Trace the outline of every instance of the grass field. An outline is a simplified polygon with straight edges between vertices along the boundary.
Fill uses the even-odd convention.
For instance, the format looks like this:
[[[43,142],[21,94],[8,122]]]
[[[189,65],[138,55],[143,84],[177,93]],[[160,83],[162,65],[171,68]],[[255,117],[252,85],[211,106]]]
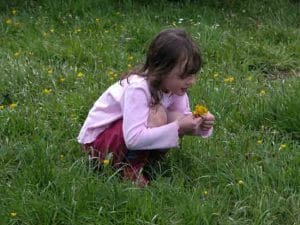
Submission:
[[[300,2],[287,0],[241,1],[234,0],[192,1],[135,1],[123,0],[33,1],[0,1],[0,188],[0,224],[31,225],[96,224],[157,224],[256,225],[300,225],[300,99]],[[149,41],[161,28],[180,27],[190,32],[203,51],[204,65],[196,85],[190,92],[192,107],[199,103],[207,106],[216,117],[214,136],[206,140],[193,137],[183,137],[181,150],[172,149],[160,167],[155,170],[156,178],[148,188],[140,189],[128,182],[122,182],[111,168],[105,167],[99,172],[94,171],[76,140],[79,131],[90,108],[99,95],[125,71],[142,63]]]

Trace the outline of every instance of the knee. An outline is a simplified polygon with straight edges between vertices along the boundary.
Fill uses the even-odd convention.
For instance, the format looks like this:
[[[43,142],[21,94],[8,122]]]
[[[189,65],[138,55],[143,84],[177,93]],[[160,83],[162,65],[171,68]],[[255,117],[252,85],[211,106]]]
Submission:
[[[149,112],[148,121],[148,127],[158,127],[167,124],[168,120],[166,109],[161,105],[160,104],[156,106],[150,108]]]

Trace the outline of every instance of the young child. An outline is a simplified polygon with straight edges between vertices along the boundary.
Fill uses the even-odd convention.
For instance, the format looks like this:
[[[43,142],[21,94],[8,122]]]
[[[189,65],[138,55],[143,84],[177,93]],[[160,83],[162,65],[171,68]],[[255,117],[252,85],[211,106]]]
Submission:
[[[202,63],[201,55],[197,46],[190,36],[182,29],[167,29],[160,32],[150,44],[144,65],[140,68],[123,75],[120,80],[108,88],[98,99],[90,111],[77,139],[91,158],[96,158],[102,163],[110,153],[112,157],[112,163],[115,168],[119,168],[124,179],[132,180],[141,186],[148,184],[149,178],[142,173],[143,167],[150,161],[155,160],[162,156],[171,148],[178,147],[180,138],[184,135],[193,135],[207,137],[212,134],[214,117],[209,111],[205,116],[196,117],[191,113],[187,91],[196,82],[196,73],[200,70]]]

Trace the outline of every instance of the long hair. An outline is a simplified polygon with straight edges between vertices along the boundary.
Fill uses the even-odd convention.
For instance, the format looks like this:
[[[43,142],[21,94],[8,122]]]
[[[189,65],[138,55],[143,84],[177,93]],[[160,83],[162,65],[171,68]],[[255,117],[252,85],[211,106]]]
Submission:
[[[149,81],[151,97],[152,97],[151,104],[155,105],[159,103],[162,95],[161,86],[163,80],[172,70],[178,63],[185,63],[182,68],[184,68],[180,77],[183,79],[193,74],[196,74],[200,69],[202,65],[202,60],[200,51],[196,44],[192,39],[187,33],[187,32],[181,29],[166,29],[159,32],[150,44],[146,57],[145,64],[141,67],[137,69],[131,71],[121,76],[121,80],[127,78],[132,74],[136,74],[140,76],[144,76]]]

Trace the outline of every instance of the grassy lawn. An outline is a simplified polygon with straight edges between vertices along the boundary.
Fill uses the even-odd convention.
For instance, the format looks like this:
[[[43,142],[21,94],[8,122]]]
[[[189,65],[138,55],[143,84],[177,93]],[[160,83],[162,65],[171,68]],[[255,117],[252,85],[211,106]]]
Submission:
[[[167,1],[93,0],[63,1],[5,0],[0,2],[0,214],[0,224],[60,225],[93,224],[156,224],[259,225],[300,225],[300,99],[300,4],[295,1],[282,0],[246,1],[223,0],[203,1]],[[206,140],[193,137],[183,137],[180,150],[172,149],[162,164],[155,169],[156,179],[148,188],[140,189],[128,182],[120,181],[118,175],[108,166],[99,171],[94,171],[76,140],[79,131],[90,108],[99,95],[125,71],[142,63],[149,41],[161,28],[184,27],[195,39],[203,51],[204,65],[196,85],[190,91],[191,107],[199,103],[207,106],[216,117],[214,136]]]

